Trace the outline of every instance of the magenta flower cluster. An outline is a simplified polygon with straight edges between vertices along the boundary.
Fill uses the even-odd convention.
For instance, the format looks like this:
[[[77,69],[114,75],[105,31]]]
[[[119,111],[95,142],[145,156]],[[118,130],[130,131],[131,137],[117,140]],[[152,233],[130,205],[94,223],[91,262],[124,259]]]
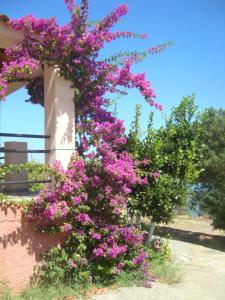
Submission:
[[[56,185],[41,192],[39,196],[33,204],[27,216],[29,220],[34,220],[38,226],[45,228],[50,226],[54,226],[68,235],[68,240],[77,245],[75,249],[81,256],[90,262],[102,260],[106,260],[111,262],[113,267],[116,268],[116,264],[125,260],[131,262],[135,265],[140,265],[144,260],[144,251],[142,250],[143,238],[143,234],[135,227],[127,227],[125,219],[122,210],[126,205],[126,197],[131,191],[132,185],[137,183],[140,179],[131,165],[132,161],[130,157],[124,152],[116,156],[114,152],[110,152],[100,158],[91,160],[82,158],[75,154],[71,161],[68,169],[65,171],[57,161],[55,165],[55,171]],[[80,245],[85,245],[85,252],[79,250]]]

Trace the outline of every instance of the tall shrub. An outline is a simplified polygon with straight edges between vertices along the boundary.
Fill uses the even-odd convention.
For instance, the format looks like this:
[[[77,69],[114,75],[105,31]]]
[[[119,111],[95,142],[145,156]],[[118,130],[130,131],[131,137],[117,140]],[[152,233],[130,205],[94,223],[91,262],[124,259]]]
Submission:
[[[136,185],[132,190],[132,197],[130,197],[129,206],[131,212],[140,214],[141,216],[150,218],[152,225],[150,228],[148,242],[150,242],[155,223],[166,223],[172,220],[175,208],[183,204],[188,190],[191,185],[196,182],[200,171],[200,149],[199,145],[201,128],[196,106],[195,106],[193,97],[185,97],[178,106],[173,108],[172,112],[166,120],[165,125],[158,129],[154,129],[153,124],[153,112],[150,115],[146,138],[140,138],[140,107],[136,107],[136,114],[134,122],[128,137],[128,151],[134,155],[140,162],[139,165],[140,175],[147,176],[148,181],[148,185]]]
[[[225,188],[225,110],[221,109],[208,108],[203,112],[201,121],[202,133],[201,137],[202,145],[202,155],[201,159],[202,169],[199,180],[193,195],[193,202],[199,204],[202,209],[211,216],[213,222],[213,226],[218,229],[225,229],[225,198],[224,194]]]

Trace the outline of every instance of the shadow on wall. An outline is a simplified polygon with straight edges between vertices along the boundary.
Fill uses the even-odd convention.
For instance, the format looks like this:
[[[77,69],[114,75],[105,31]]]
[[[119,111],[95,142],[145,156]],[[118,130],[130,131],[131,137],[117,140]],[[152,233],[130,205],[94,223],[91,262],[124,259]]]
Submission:
[[[59,245],[63,243],[66,238],[65,234],[61,233],[50,234],[44,233],[39,233],[34,231],[34,224],[27,221],[21,209],[12,206],[8,207],[3,207],[3,205],[0,209],[0,252],[16,246],[17,250],[20,250],[17,248],[24,248],[28,255],[32,255],[37,263],[41,258],[42,254],[47,251],[50,247]]]

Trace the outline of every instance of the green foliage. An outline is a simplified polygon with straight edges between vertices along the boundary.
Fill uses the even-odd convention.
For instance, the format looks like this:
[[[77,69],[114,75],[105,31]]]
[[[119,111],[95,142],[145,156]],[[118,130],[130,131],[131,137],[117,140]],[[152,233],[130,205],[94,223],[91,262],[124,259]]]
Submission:
[[[141,130],[140,126],[141,110],[141,105],[136,105],[135,117],[133,123],[132,121],[131,129],[128,136],[127,143],[127,149],[135,158],[139,159],[141,154],[141,150],[143,143],[141,139]]]
[[[171,174],[174,178],[177,177],[183,185],[191,184],[196,181],[200,173],[199,160],[200,156],[199,141],[201,134],[201,130],[200,117],[194,102],[194,96],[190,96],[188,97],[184,97],[180,104],[177,107],[173,108],[171,113],[165,124],[165,128],[159,129],[158,133],[163,143],[162,146],[162,152],[161,156],[164,155],[162,170],[164,173]]]
[[[35,161],[33,161],[29,162],[28,180],[31,181],[41,180],[45,180],[49,179],[50,175],[50,169],[47,165],[39,163],[38,163]],[[44,184],[42,183],[32,183],[34,184],[30,184],[29,189],[32,192],[36,192],[41,190],[44,188]]]
[[[0,193],[0,201],[3,201],[7,199],[7,196],[3,195],[5,194]]]
[[[194,96],[189,97],[184,97],[179,106],[175,107],[166,121],[164,126],[162,126],[157,130],[153,128],[153,112],[150,115],[146,138],[142,139],[140,133],[140,106],[136,107],[135,119],[132,125],[128,138],[128,150],[134,157],[143,162],[138,168],[142,176],[147,176],[148,180],[148,185],[139,185],[134,188],[129,203],[131,213],[139,212],[143,216],[150,217],[152,222],[156,223],[172,221],[174,208],[183,204],[188,190],[191,185],[196,182],[200,171],[200,152],[199,141],[201,132],[201,128],[197,108],[194,103]]]
[[[131,207],[140,212],[143,217],[150,217],[152,222],[157,223],[163,222],[168,223],[173,217],[174,212],[174,208],[182,204],[183,199],[185,196],[185,190],[181,186],[178,180],[167,174],[161,174],[159,178],[155,179],[150,177],[148,185],[145,187],[139,187],[135,192],[135,197],[130,198],[131,200]]]
[[[171,250],[169,244],[169,239],[164,239],[160,237],[154,237],[152,240],[151,246],[149,247],[145,247],[146,252],[147,251],[151,265],[154,261],[155,264],[162,264],[163,262],[171,259]]]
[[[134,51],[120,52],[116,53],[109,57],[105,58],[104,62],[109,63],[115,65],[123,65],[125,60],[131,59],[137,63],[141,62],[142,61],[150,55],[161,52],[161,51],[170,47],[173,46],[174,42],[170,41],[166,43],[153,48],[147,49],[143,51]],[[136,34],[132,37],[137,38],[141,38],[142,35]]]
[[[118,275],[112,262],[100,260],[88,263],[87,259],[74,251],[72,255],[67,253],[72,251],[73,247],[70,243],[66,242],[66,245],[62,248],[55,247],[45,254],[43,258],[42,264],[36,268],[33,278],[33,282],[37,283],[41,286],[57,285],[59,284],[70,285],[75,283],[85,288],[86,288],[92,284],[98,285],[105,286],[116,283]],[[126,267],[124,267],[122,272],[128,273],[133,272],[134,268],[137,272],[139,272],[135,266],[133,263],[129,260],[125,261]],[[144,274],[142,270],[139,271],[142,273],[142,279],[144,279]],[[80,246],[86,247],[84,242]]]
[[[44,164],[33,161],[31,161],[31,162],[23,164],[15,165],[11,164],[7,165],[4,165],[0,167],[0,177],[4,178],[6,174],[13,173],[19,173],[22,171],[27,171],[28,173],[28,180],[31,181],[40,180],[44,180],[49,179],[50,175],[55,175],[55,170],[50,167]],[[30,184],[29,189],[32,192],[40,191],[44,186],[44,184],[38,183],[37,183]]]
[[[153,260],[152,267],[152,272],[156,275],[159,280],[159,281],[168,283],[169,284],[173,284],[178,283],[182,281],[182,274],[180,268],[180,267],[176,262],[172,261],[164,261],[161,263],[160,264],[156,263]]]
[[[202,135],[202,140],[203,144],[202,151],[202,155],[203,173],[201,171],[200,182],[207,185],[214,185],[218,186],[224,183],[225,175],[225,110],[220,109],[218,110],[211,108],[205,110],[202,116],[202,126],[203,130]]]
[[[24,209],[28,209],[32,204],[32,198],[30,197],[25,197],[27,198],[21,197],[13,197],[2,194],[0,194],[0,204],[8,206],[12,206],[10,205],[26,208]]]
[[[12,294],[9,289],[6,288],[4,292],[0,295],[0,299],[3,300],[44,300],[63,299],[67,297],[79,297],[83,292],[83,288],[77,285],[69,286],[57,285],[59,286],[49,286],[45,287],[39,286],[27,288],[19,295]],[[76,298],[79,299],[83,299],[81,298]]]
[[[143,282],[145,278],[144,273],[142,270],[138,270],[134,272],[132,271],[123,271],[117,275],[115,284],[116,284],[117,287],[124,287],[139,286],[143,286]]]
[[[172,258],[171,250],[169,244],[169,239],[163,239],[158,237],[154,237],[151,244],[151,247],[147,247],[146,250],[148,253],[151,265],[151,271],[156,277],[159,281],[169,283],[167,284],[172,284],[180,282],[182,278],[180,268],[179,266]]]
[[[213,222],[213,226],[217,229],[220,229],[225,230],[225,184],[218,187],[209,187],[209,186],[204,190],[202,192],[200,198],[200,202],[203,208],[211,217]]]
[[[73,258],[69,257],[67,251],[62,248],[55,247],[55,248],[50,249],[50,251],[44,255],[42,265],[37,267],[33,280],[37,283],[37,282],[41,285],[47,286],[52,285],[65,284],[69,285],[74,283],[79,284],[83,286],[87,286],[90,282],[90,272],[82,267],[82,262],[81,258],[78,254],[74,253],[72,257]],[[73,263],[73,261],[80,262],[78,266]],[[83,266],[84,268],[84,261]]]
[[[142,269],[136,269],[132,263],[122,270],[118,273],[113,270],[111,265],[107,262],[104,263],[100,262],[98,263],[94,262],[87,265],[83,258],[74,252],[72,259],[68,256],[66,249],[54,247],[43,257],[43,261],[41,266],[37,267],[33,281],[43,289],[45,287],[61,285],[70,286],[74,285],[78,286],[82,289],[86,289],[94,285],[99,287],[112,285],[119,286],[142,286],[145,279],[145,275]],[[145,248],[149,258],[150,264],[150,272],[154,271],[152,267],[157,268],[161,265],[165,266],[166,262],[170,260],[171,256],[171,253],[168,241],[169,240],[155,239],[151,248]],[[76,266],[70,263],[76,261]]]
[[[180,282],[182,278],[182,276],[179,265],[175,262],[172,258],[171,250],[169,244],[169,239],[163,239],[158,237],[154,237],[152,241],[151,246],[150,248],[146,248],[146,249],[148,253],[151,264],[151,272],[156,276],[159,281],[169,283],[167,284],[172,284]]]
[[[199,182],[195,190],[193,197],[193,204],[199,204],[212,218],[214,227],[220,229],[225,229],[225,158],[225,110],[221,109],[217,110],[218,109],[209,108],[204,111],[202,115],[202,134],[201,139],[203,144],[202,149],[202,171],[200,175]]]
[[[51,249],[49,252],[45,254],[41,265],[37,267],[32,281],[42,287],[62,285],[70,286],[75,284],[85,289],[92,285],[101,286],[108,286],[114,284],[118,286],[139,285],[143,284],[143,283],[146,278],[142,268],[136,268],[134,264],[129,260],[124,260],[124,266],[122,270],[116,269],[113,264],[108,261],[93,261],[88,263],[86,259],[79,254],[73,251],[73,247],[70,242],[67,241],[63,248],[56,247]],[[151,248],[145,248],[150,262],[150,272],[151,270],[151,266],[153,262],[157,265],[161,264],[170,259],[171,255],[168,240],[155,239]],[[85,245],[84,240],[81,244]],[[67,253],[71,252],[72,256]]]

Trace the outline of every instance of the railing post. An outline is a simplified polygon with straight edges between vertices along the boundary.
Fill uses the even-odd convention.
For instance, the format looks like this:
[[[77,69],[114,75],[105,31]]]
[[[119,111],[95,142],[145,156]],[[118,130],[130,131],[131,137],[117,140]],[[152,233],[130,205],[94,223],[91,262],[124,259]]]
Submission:
[[[5,155],[5,163],[6,165],[11,164],[23,164],[28,162],[28,153],[14,153],[6,152]],[[19,173],[10,173],[5,176],[5,181],[27,181],[28,179],[28,175],[26,171],[22,171]],[[9,184],[5,185],[4,191],[8,193],[27,191],[28,189],[28,183],[17,185],[19,184]],[[5,142],[4,147],[5,145],[5,150],[9,150],[14,149],[21,151],[26,151],[27,149],[27,143],[25,142]]]

